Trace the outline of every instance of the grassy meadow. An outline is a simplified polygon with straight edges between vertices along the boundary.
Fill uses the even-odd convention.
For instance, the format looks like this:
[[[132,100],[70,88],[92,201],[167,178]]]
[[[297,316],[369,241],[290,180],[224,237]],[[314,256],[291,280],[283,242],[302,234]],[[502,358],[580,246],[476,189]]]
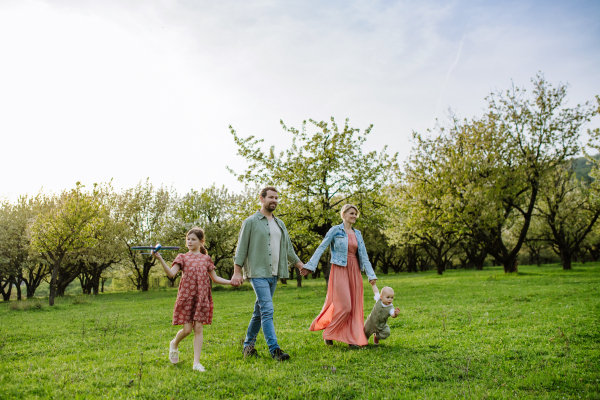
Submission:
[[[286,285],[279,284],[275,296],[275,322],[280,346],[291,355],[291,361],[280,363],[271,360],[261,332],[257,346],[259,359],[242,359],[241,344],[253,308],[254,294],[247,283],[241,290],[223,289],[213,291],[215,307],[213,325],[205,327],[202,363],[208,370],[203,374],[192,370],[192,336],[181,342],[181,363],[172,366],[168,360],[168,344],[178,329],[170,324],[177,290],[169,289],[140,292],[109,293],[97,296],[68,296],[58,299],[56,307],[47,307],[47,299],[0,303],[0,399],[72,398],[183,399],[218,398],[261,399],[283,398],[296,399],[444,399],[448,398],[491,399],[525,398],[548,399],[600,399],[600,265],[588,263],[564,272],[558,265],[520,266],[517,274],[505,275],[499,266],[480,271],[452,270],[439,277],[434,273],[380,275],[378,286],[392,285],[396,292],[394,304],[403,310],[398,319],[389,319],[392,335],[380,345],[353,351],[340,342],[329,348],[322,342],[321,333],[310,332],[307,327],[320,310],[327,292],[323,279],[305,281],[301,289],[293,281]],[[365,277],[365,318],[374,303]]]

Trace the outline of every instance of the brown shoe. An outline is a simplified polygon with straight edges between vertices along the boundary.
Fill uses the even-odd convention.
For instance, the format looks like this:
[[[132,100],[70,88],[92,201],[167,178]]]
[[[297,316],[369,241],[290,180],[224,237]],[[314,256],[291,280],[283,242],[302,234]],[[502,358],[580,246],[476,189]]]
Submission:
[[[361,349],[359,348],[361,347],[355,344],[349,344],[349,348],[353,350],[357,349]]]
[[[258,354],[254,346],[255,345],[247,345],[243,350],[244,359],[245,358],[250,357],[255,356],[253,357],[258,357]]]
[[[271,355],[273,359],[278,361],[282,361],[290,359],[290,356],[279,348],[276,348],[271,354]]]
[[[333,340],[324,340],[325,344],[328,346],[333,346]]]

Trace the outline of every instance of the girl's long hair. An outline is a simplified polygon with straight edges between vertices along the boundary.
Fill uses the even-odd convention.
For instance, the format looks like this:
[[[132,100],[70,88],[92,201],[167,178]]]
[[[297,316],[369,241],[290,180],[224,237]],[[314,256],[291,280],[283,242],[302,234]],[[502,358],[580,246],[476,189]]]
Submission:
[[[205,236],[203,229],[202,229],[198,227],[194,227],[188,231],[186,235],[186,240],[188,235],[193,234],[201,241],[204,240]],[[200,244],[200,252],[203,254],[207,255],[208,253],[206,249],[203,244]]]

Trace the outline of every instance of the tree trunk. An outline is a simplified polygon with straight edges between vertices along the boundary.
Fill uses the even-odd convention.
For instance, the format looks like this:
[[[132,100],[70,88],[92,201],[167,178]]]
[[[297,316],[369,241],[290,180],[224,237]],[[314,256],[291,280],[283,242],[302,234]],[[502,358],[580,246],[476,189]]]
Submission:
[[[299,273],[297,273],[296,276],[297,287],[302,287],[302,278],[303,278],[301,274]]]
[[[446,262],[442,254],[442,247],[441,246],[436,248],[435,247],[434,262],[436,266],[437,272],[438,275],[442,275],[446,268],[445,269]],[[431,258],[431,253],[430,256]]]
[[[141,291],[144,292],[148,291],[149,289],[149,268],[146,267],[146,264],[144,264],[143,273],[141,283]]]
[[[416,255],[416,251],[414,248],[414,246],[410,246],[408,250],[407,259],[407,272],[413,272],[417,273],[418,271],[417,260]]]
[[[515,258],[515,260],[510,260],[510,259],[505,263],[503,265],[504,271],[505,273],[509,273],[518,272],[518,262]]]
[[[5,283],[0,282],[0,292],[2,295],[4,301],[9,301],[10,299],[11,294],[12,290],[12,281],[10,277],[5,281]],[[7,288],[6,290],[4,289]]]
[[[21,279],[20,279],[17,277],[15,277],[14,280],[17,292],[17,300],[22,300],[21,283]]]
[[[93,293],[94,295],[98,295],[99,293],[100,279],[97,275],[93,280],[92,283],[92,287]]]
[[[105,278],[101,278],[101,293],[104,293],[104,285],[107,279]]]
[[[476,270],[483,270],[484,263],[487,256],[487,252],[483,248],[475,257],[473,260],[475,267]]]
[[[567,250],[563,250],[560,255],[561,257],[561,263],[563,267],[563,270],[571,270],[572,268],[572,254]]]
[[[56,286],[56,295],[60,297],[64,296],[67,287],[76,279],[79,274],[75,275],[71,275],[63,274],[59,272],[57,281]]]
[[[34,297],[37,287],[32,286],[34,285],[28,284],[26,282],[26,295],[28,299]]]
[[[33,298],[37,289],[43,280],[46,275],[45,268],[40,264],[38,270],[32,269],[28,269],[28,279],[23,279],[24,283],[25,282],[27,294],[27,298]]]
[[[150,259],[149,261],[145,261],[143,265],[143,268],[140,285],[141,283],[141,290],[144,292],[149,290],[149,273],[154,264],[154,262]]]
[[[56,262],[55,260],[52,270],[49,292],[49,306],[53,306],[57,291],[57,284],[58,272],[60,265],[60,261],[62,260],[57,260]]]

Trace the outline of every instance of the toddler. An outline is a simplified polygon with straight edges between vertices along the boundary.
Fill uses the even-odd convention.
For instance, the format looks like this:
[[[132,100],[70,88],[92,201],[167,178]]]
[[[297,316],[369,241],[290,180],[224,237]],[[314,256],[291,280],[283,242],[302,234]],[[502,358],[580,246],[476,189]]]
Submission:
[[[394,290],[390,287],[385,287],[382,289],[380,294],[376,285],[372,285],[375,294],[374,299],[376,303],[373,308],[365,323],[364,331],[367,339],[374,334],[373,343],[378,346],[380,340],[383,340],[389,337],[390,333],[390,329],[387,324],[387,320],[389,317],[396,318],[400,312],[399,308],[394,308],[392,303],[394,296]]]

